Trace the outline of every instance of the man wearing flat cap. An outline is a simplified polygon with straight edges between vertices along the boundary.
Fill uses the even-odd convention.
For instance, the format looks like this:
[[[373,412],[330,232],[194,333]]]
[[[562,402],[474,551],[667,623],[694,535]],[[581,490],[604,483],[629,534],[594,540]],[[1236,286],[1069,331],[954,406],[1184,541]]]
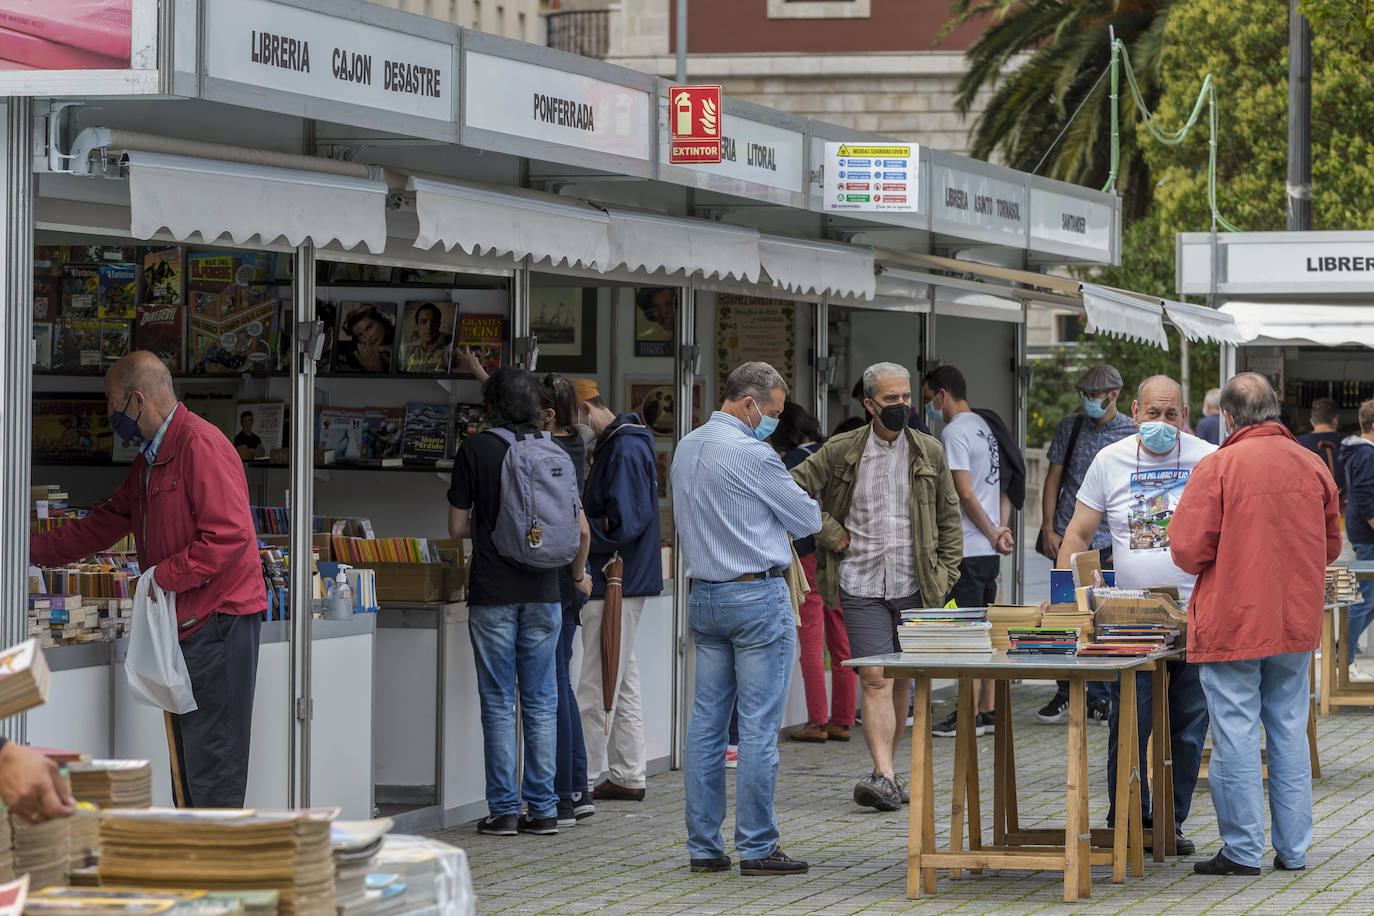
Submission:
[[[577,377],[572,380],[578,404],[578,425],[589,426],[596,435],[584,492],[584,506],[591,529],[590,567],[593,580],[591,598],[581,612],[583,655],[577,692],[590,774],[606,773],[592,792],[593,799],[639,801],[645,797],[646,775],[644,724],[638,668],[633,652],[638,623],[647,597],[661,594],[663,582],[654,436],[636,413],[615,414],[603,399],[595,381]],[[623,561],[621,615],[621,643],[616,690],[608,724],[602,695],[601,622],[605,609],[606,579],[602,568],[618,555]]]
[[[1119,412],[1117,402],[1123,383],[1119,370],[1109,365],[1097,364],[1086,371],[1075,384],[1083,406],[1062,418],[1047,452],[1048,468],[1042,493],[1042,526],[1037,551],[1053,559],[1057,556],[1063,535],[1073,515],[1079,488],[1095,456],[1106,446],[1135,434],[1138,429],[1130,416]],[[1057,694],[1037,713],[1040,720],[1052,724],[1068,721],[1068,681],[1059,681]],[[1088,711],[1090,720],[1105,725],[1108,717],[1108,690],[1105,683],[1091,682],[1088,686]],[[1105,516],[1092,538],[1090,547],[1101,552],[1103,569],[1112,568],[1112,539]]]

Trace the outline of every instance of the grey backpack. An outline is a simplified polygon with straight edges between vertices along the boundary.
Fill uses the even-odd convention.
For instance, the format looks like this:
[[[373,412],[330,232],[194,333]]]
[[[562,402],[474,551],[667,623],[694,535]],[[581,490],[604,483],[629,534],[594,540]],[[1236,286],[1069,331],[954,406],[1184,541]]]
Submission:
[[[576,557],[580,544],[580,503],[575,470],[568,455],[547,432],[521,435],[500,427],[487,430],[507,442],[509,447],[502,465],[500,507],[493,526],[493,542],[497,551],[508,560],[538,569],[551,569],[569,565]]]

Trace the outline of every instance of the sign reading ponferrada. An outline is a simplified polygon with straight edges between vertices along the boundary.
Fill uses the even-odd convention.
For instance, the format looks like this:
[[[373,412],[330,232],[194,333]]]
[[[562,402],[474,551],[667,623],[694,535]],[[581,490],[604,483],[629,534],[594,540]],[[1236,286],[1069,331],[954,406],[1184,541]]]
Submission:
[[[668,89],[670,139],[669,162],[673,164],[694,163],[720,163],[722,156],[722,93],[720,85],[694,85],[690,86],[673,86]]]
[[[919,145],[891,144],[827,142],[825,148],[823,187],[823,207],[828,211],[900,212],[914,213],[919,211],[918,177]]]
[[[393,113],[451,121],[456,78],[453,70],[454,48],[448,43],[267,0],[209,0],[206,16],[205,73],[210,78],[295,93],[309,98],[351,104]]]

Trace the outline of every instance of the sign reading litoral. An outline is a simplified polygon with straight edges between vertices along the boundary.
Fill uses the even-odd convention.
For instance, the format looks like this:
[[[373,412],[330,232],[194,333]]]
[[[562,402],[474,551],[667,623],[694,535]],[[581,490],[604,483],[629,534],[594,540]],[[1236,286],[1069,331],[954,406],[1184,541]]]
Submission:
[[[671,86],[668,93],[670,138],[669,162],[673,164],[720,163],[722,159],[722,119],[721,108],[722,90],[720,85]]]
[[[918,183],[919,145],[914,144],[890,144],[827,142],[825,146],[823,185],[824,210],[836,211],[899,212],[915,213],[919,210]]]

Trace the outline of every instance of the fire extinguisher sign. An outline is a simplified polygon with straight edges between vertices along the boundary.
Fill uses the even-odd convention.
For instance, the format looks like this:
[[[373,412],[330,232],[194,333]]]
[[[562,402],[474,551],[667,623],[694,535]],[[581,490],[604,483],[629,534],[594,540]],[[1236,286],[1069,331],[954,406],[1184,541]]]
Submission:
[[[720,85],[672,86],[668,91],[670,139],[669,162],[674,164],[717,163],[721,161],[722,116],[721,109],[722,90]]]

